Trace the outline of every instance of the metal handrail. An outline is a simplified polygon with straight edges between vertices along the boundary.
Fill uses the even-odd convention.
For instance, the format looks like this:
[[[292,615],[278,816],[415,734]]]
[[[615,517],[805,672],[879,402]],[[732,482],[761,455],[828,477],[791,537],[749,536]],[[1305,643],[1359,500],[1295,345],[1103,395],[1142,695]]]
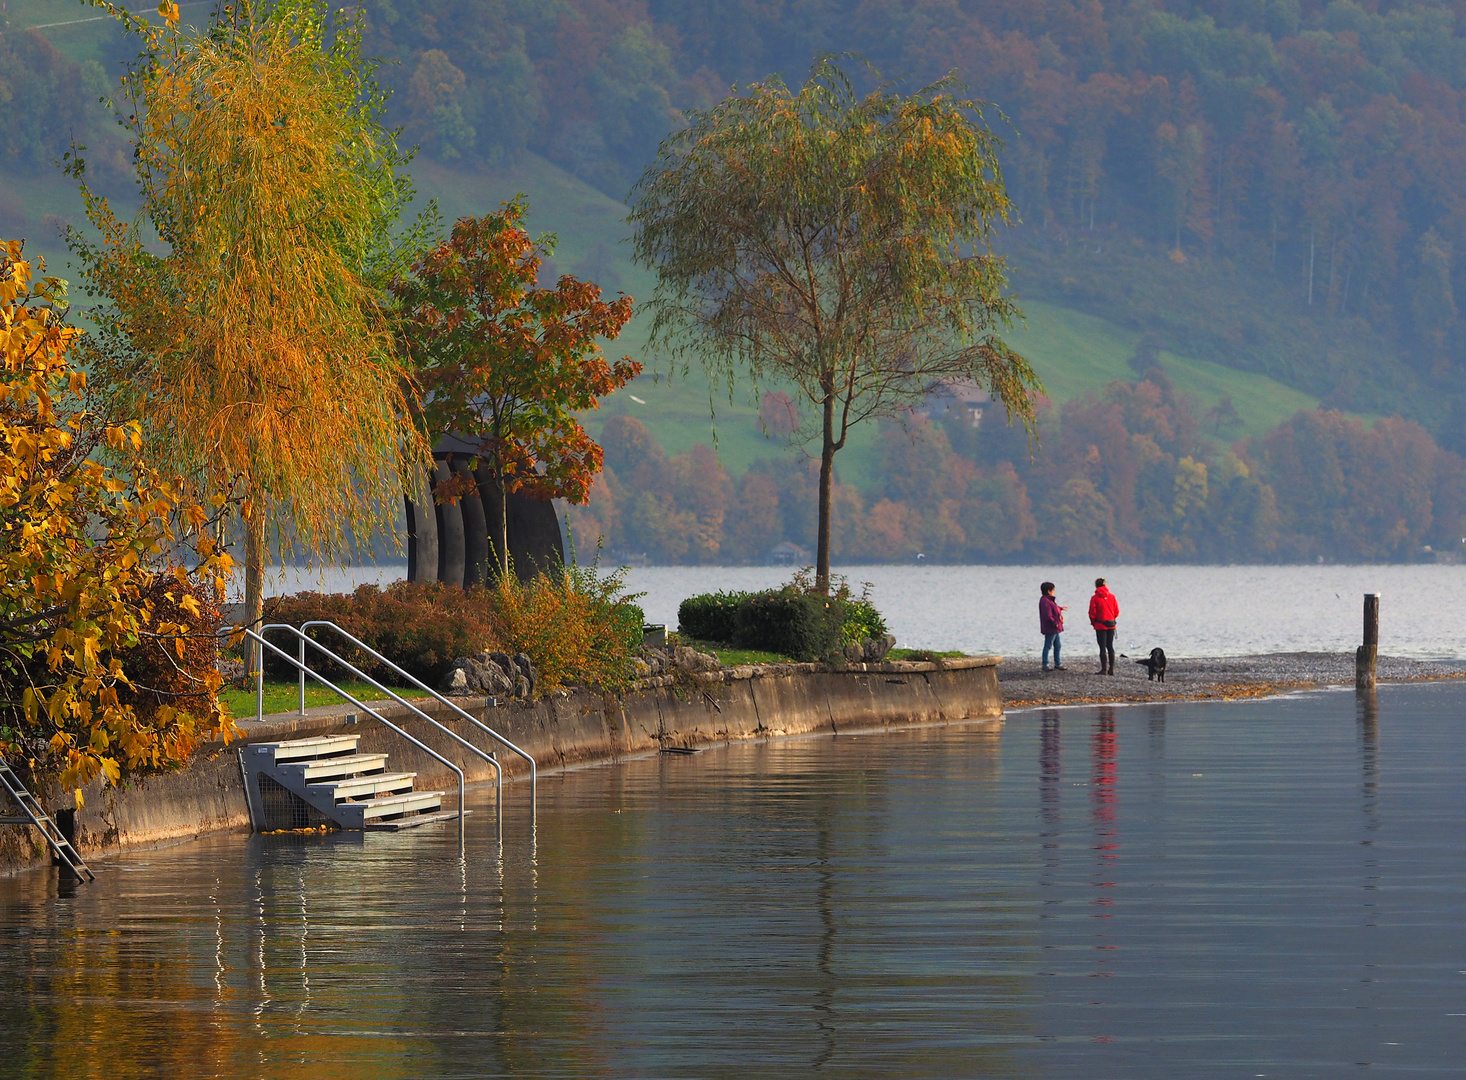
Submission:
[[[491,765],[494,770],[496,786],[496,822],[502,839],[502,796],[503,774],[502,765],[492,753],[486,752],[362,671],[319,642],[307,636],[302,629],[286,624],[268,624],[260,628],[260,635],[276,629],[286,630],[298,638],[302,655],[307,641],[323,654],[378,691],[387,695],[431,725],[449,736]],[[257,715],[262,716],[263,690],[263,663],[257,675]],[[298,663],[302,683],[307,669],[320,680],[319,675],[305,666],[303,660]]]
[[[303,623],[300,628],[302,635],[308,627],[319,626],[332,629],[404,678],[477,727],[506,748],[528,762],[531,774],[531,821],[534,822],[537,799],[537,768],[535,760],[532,756],[502,735],[365,643],[333,622],[322,620],[313,620]],[[305,713],[304,694],[304,678],[303,673],[301,677],[300,705],[301,715]],[[302,641],[301,649],[302,661],[304,657],[304,645]]]
[[[253,640],[311,676],[326,687],[371,716],[452,770],[458,776],[459,792],[458,820],[460,848],[464,839],[465,792],[466,784],[464,773],[460,767],[344,690],[340,688],[315,671],[306,667],[264,638],[261,634],[247,628],[241,628],[245,637]],[[257,676],[257,720],[262,720],[263,716],[263,653]],[[261,627],[262,631],[273,627]]]

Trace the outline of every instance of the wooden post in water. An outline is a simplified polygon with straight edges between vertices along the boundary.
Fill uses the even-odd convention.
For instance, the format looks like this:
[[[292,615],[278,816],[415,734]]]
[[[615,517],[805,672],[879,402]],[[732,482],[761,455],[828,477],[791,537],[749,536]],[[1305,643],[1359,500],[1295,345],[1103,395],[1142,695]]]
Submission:
[[[1356,652],[1356,688],[1362,690],[1372,690],[1376,684],[1376,672],[1378,652],[1379,628],[1379,593],[1364,594],[1363,625],[1363,643]]]

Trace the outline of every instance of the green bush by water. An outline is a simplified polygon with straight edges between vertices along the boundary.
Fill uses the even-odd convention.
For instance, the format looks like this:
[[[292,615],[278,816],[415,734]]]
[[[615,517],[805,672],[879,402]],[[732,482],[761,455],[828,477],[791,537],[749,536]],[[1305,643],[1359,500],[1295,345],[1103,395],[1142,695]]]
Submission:
[[[757,592],[725,591],[696,595],[683,600],[678,608],[679,632],[689,638],[808,661],[830,658],[844,645],[882,638],[888,631],[887,624],[869,597],[869,586],[858,596],[854,595],[845,579],[832,579],[830,593],[817,592],[808,571],[799,571],[788,586]]]
[[[836,597],[798,590],[791,586],[753,594],[744,599],[737,607],[734,644],[746,648],[783,654],[800,661],[816,661],[832,658],[839,650],[846,605]]]
[[[734,642],[736,631],[736,613],[741,603],[752,594],[742,591],[720,591],[720,592],[696,595],[682,601],[678,609],[678,629],[680,633],[703,641],[729,643]]]

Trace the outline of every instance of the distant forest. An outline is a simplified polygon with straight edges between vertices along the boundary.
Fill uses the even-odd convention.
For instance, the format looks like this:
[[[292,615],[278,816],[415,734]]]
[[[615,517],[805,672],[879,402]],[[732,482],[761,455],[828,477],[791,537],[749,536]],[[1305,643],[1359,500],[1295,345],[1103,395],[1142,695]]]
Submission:
[[[704,0],[366,0],[376,50],[394,60],[400,121],[434,156],[494,158],[530,147],[621,200],[685,108],[710,106],[736,84],[777,74],[801,81],[815,53],[850,50],[915,85],[954,69],[976,96],[995,103],[988,120],[1007,136],[1006,175],[1027,227],[1009,239],[1020,293],[1048,296],[1159,336],[1161,347],[1271,374],[1342,409],[1417,417],[1454,449],[1466,450],[1466,334],[1454,292],[1455,257],[1466,257],[1465,3],[1445,0]]]
[[[1231,444],[1225,417],[1204,417],[1143,362],[1134,380],[1045,412],[1040,453],[992,417],[977,431],[953,417],[910,418],[920,439],[893,425],[880,435],[885,473],[877,488],[841,486],[840,559],[934,558],[1403,559],[1462,549],[1462,458],[1466,450],[1466,324],[1454,291],[1456,257],[1466,258],[1466,0],[501,0],[364,0],[368,52],[383,58],[382,79],[394,90],[387,114],[424,153],[446,164],[499,165],[532,150],[620,201],[689,108],[709,107],[736,86],[777,74],[797,84],[817,53],[852,51],[910,87],[955,70],[1005,139],[1004,170],[1024,223],[1001,238],[1019,294],[1094,313],[1144,336],[1148,347],[1264,373],[1324,401],[1264,437]],[[730,478],[707,447],[669,458],[633,420],[607,425],[607,471],[590,508],[571,511],[581,533],[665,562],[763,561],[771,538],[809,544],[813,486],[799,469],[771,463]],[[90,169],[127,183],[132,163],[110,120],[97,106],[129,48],[79,64],[64,58],[37,33],[0,35],[0,153],[8,170],[49,171],[73,139],[87,144]],[[0,229],[15,195],[0,185]],[[1365,425],[1349,415],[1405,417]]]
[[[885,426],[880,433],[881,479],[873,492],[838,483],[834,495],[834,556],[843,563],[927,560],[949,563],[1147,561],[1170,562],[1456,561],[1466,536],[1466,460],[1438,447],[1421,425],[1395,417],[1370,426],[1334,410],[1302,411],[1267,435],[1223,446],[1209,436],[1228,424],[1217,409],[1202,417],[1157,368],[1135,381],[1115,381],[1102,393],[1041,410],[1042,453],[1032,456],[1022,431],[991,417],[974,428],[965,409],[946,409]],[[600,542],[615,556],[641,554],[654,563],[762,564],[783,539],[806,545],[815,534],[817,463],[791,468],[787,460],[757,462],[740,477],[729,476],[706,444],[669,458],[642,421],[624,415],[610,419],[603,434],[606,467],[587,507],[569,507],[566,518],[581,557]],[[767,413],[778,414],[787,404],[769,397]]]

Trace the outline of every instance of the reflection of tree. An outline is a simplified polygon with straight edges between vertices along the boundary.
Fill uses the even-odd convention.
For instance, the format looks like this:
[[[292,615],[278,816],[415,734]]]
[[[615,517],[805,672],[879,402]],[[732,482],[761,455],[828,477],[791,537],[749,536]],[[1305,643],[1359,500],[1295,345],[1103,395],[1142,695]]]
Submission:
[[[426,829],[388,838],[343,835],[216,840],[156,856],[144,874],[113,873],[107,885],[58,906],[53,896],[7,889],[0,949],[0,1027],[8,1037],[0,1070],[36,1076],[269,1075],[370,1078],[410,1075],[599,1075],[687,1071],[688,1061],[742,1076],[751,1052],[766,1066],[843,1068],[863,1075],[1024,1076],[1011,1045],[1031,1032],[1030,932],[1019,905],[976,861],[1000,858],[986,834],[1002,801],[997,735],[947,730],[773,745],[693,759],[665,758],[579,775],[562,796],[542,783],[536,867],[525,822],[506,822],[503,866],[492,860],[488,814],[470,839],[466,889],[452,838]]]
[[[823,1041],[813,1060],[813,1067],[817,1069],[827,1064],[835,1054],[837,1029],[834,1021],[833,1008],[837,985],[832,965],[836,933],[836,921],[833,903],[834,875],[830,866],[830,856],[834,841],[828,808],[822,808],[815,821],[816,865],[816,902],[821,928],[816,958],[817,975],[814,997],[814,1008],[818,1017],[816,1025]]]

